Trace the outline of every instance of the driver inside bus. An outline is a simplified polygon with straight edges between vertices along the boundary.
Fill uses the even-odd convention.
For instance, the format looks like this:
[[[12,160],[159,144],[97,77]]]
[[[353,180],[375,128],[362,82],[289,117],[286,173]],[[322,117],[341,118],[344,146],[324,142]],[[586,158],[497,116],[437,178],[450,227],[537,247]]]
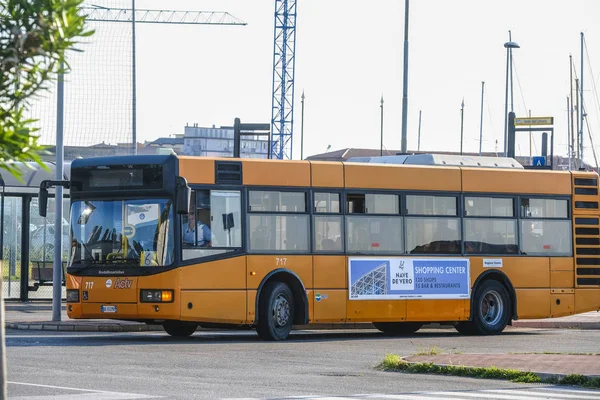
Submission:
[[[212,234],[209,227],[210,221],[210,209],[198,208],[197,213],[198,217],[198,221],[196,221],[196,214],[193,212],[188,214],[188,223],[183,226],[183,244],[188,245],[196,245],[202,247],[210,247],[212,242]],[[197,237],[197,244],[196,241],[196,232],[198,232]]]

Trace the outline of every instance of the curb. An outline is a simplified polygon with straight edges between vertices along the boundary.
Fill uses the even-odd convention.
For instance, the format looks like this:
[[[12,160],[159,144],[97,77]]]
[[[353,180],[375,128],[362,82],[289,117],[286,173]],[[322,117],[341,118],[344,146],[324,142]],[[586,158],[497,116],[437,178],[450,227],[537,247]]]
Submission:
[[[555,373],[549,373],[532,371],[518,370],[524,373],[530,373],[538,376],[541,380],[545,381],[553,379],[562,379],[570,375],[569,374]],[[461,367],[469,369],[483,368],[479,367],[466,365],[436,363],[434,361],[433,365],[440,367]],[[400,359],[408,364],[416,365],[423,364],[425,362],[411,361],[407,361],[405,356]],[[600,375],[581,375],[589,379],[600,378]],[[498,367],[499,369],[503,369],[505,370],[510,368],[504,368]],[[483,367],[486,368],[490,368],[494,366]],[[500,378],[491,378],[497,380]],[[438,375],[434,373],[430,373],[430,374]]]
[[[48,321],[30,322],[5,322],[5,329],[22,330],[53,331],[100,332],[132,332],[163,331],[162,325],[148,325],[144,323],[119,323],[121,322],[108,323],[104,322],[96,323],[92,320],[85,321],[74,321],[52,322]],[[596,329],[600,330],[600,322],[588,322],[546,321],[525,320],[521,321],[513,321],[512,328],[519,328],[552,329],[574,329],[591,330]],[[374,326],[370,323],[315,323],[317,324],[293,326],[293,330],[375,330]],[[427,324],[425,328],[434,329],[451,329],[452,325],[436,324]],[[212,331],[216,329],[204,329],[199,326],[198,330]]]
[[[526,320],[520,321],[516,320],[518,321],[513,321],[512,326],[514,328],[527,328],[550,329],[600,329],[600,322],[571,321],[562,321],[542,320],[538,321],[534,320]]]
[[[83,324],[79,323],[54,323],[50,322],[24,323],[14,323],[8,322],[4,325],[6,329],[23,330],[48,331],[60,331],[83,332],[133,332],[156,331],[163,331],[162,326],[158,325],[134,324],[122,324],[114,323],[110,324],[102,323],[98,324],[90,323]]]

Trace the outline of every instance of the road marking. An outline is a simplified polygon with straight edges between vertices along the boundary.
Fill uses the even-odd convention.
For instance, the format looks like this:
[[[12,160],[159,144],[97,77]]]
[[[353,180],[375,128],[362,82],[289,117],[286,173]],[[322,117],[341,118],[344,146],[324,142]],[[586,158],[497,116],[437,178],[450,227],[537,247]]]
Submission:
[[[473,400],[474,398],[483,399],[514,400],[568,399],[589,400],[600,400],[600,391],[586,390],[580,390],[576,388],[563,388],[550,386],[550,387],[519,388],[505,389],[490,389],[463,391],[439,391],[417,392],[402,394],[384,394],[380,393],[332,396],[308,396],[304,395],[298,396],[281,396],[276,398],[282,400],[297,400],[301,399],[322,400],[377,400],[382,399],[405,400]],[[261,400],[273,398],[274,397],[267,397],[262,399],[258,398],[244,398],[243,400]],[[233,398],[222,400],[234,400]],[[235,400],[242,400],[241,397]]]
[[[79,399],[92,400],[116,400],[139,399],[144,399],[157,398],[160,396],[153,396],[131,393],[106,391],[68,387],[20,382],[7,381],[8,384],[17,385],[37,387],[51,389],[66,390],[82,392],[86,392],[85,394],[81,393],[75,394],[69,394],[33,396],[11,396],[10,399],[19,400],[75,400]]]
[[[9,397],[9,400],[80,400],[122,400],[145,399],[153,398],[149,396],[124,393],[109,392],[99,392],[97,393],[76,394],[66,395],[65,394],[59,395],[24,396]]]
[[[576,394],[566,394],[571,392],[563,391],[559,393],[550,393],[546,391],[542,393],[536,393],[535,396],[543,396],[544,398],[573,399],[600,399],[600,392],[596,392],[596,396],[587,395],[580,392]],[[511,390],[510,393],[527,395],[531,395],[531,392],[527,390]],[[481,392],[490,393],[503,393],[503,390],[486,390]]]

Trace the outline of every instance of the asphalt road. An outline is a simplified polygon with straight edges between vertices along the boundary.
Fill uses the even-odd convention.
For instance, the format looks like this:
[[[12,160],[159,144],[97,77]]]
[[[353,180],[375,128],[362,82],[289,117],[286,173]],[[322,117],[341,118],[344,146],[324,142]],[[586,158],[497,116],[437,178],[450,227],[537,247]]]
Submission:
[[[198,332],[188,339],[175,339],[158,332],[136,333],[94,333],[7,331],[8,381],[9,397],[40,396],[55,399],[130,399],[160,397],[169,399],[278,398],[296,396],[349,396],[361,394],[390,394],[444,391],[468,391],[510,388],[517,390],[537,390],[542,385],[526,385],[500,381],[426,375],[414,375],[376,371],[374,367],[389,353],[409,355],[435,347],[445,352],[479,353],[542,352],[600,353],[600,331],[509,329],[502,335],[493,337],[465,337],[447,329],[425,329],[409,337],[391,339],[371,330],[315,332],[311,331],[294,332],[287,342],[261,342],[254,332]],[[470,398],[480,397],[471,393]]]

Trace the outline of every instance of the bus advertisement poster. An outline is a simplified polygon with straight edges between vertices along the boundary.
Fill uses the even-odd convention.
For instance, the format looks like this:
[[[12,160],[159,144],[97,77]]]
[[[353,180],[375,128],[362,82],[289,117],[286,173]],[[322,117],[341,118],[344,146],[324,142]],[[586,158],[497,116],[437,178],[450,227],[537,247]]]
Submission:
[[[357,258],[349,257],[349,299],[354,300],[384,300],[407,299],[470,299],[470,265],[468,259],[424,259],[402,258]]]

